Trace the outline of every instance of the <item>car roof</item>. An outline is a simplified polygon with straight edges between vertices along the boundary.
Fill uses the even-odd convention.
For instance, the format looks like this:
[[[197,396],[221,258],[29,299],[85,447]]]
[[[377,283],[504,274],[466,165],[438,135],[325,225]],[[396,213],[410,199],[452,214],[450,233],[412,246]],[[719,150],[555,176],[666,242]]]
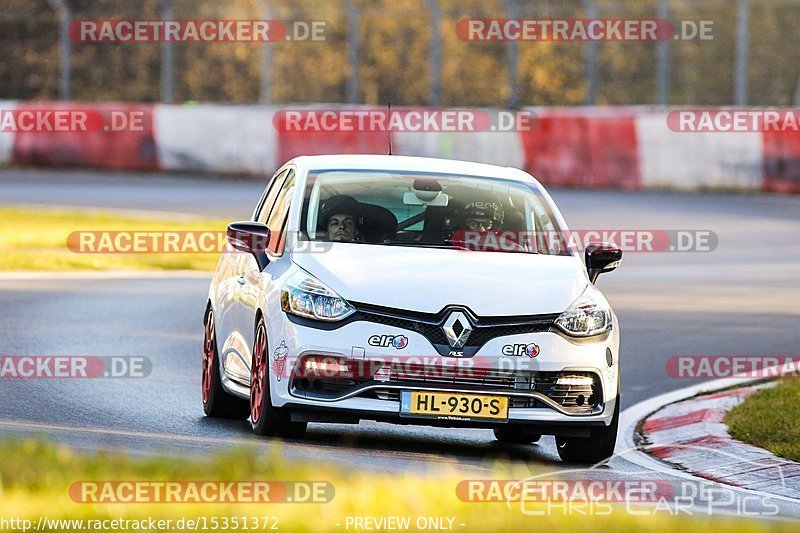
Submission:
[[[299,156],[290,161],[309,171],[341,169],[367,170],[410,171],[466,175],[497,178],[527,182],[537,182],[534,178],[524,171],[514,168],[467,161],[421,157],[386,155],[345,154],[328,155]]]

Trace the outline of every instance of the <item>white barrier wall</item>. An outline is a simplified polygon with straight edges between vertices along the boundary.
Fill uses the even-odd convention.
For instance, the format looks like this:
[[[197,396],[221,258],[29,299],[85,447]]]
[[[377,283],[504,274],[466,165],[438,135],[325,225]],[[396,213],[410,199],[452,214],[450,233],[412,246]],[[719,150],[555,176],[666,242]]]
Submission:
[[[12,154],[13,150],[15,133],[10,131],[0,131],[0,165],[5,165],[10,163],[12,159]],[[12,112],[17,108],[16,101],[4,100],[0,100],[0,111],[7,112]]]
[[[279,165],[277,161],[277,133],[271,122],[276,109],[264,106],[177,105],[155,105],[154,134],[161,167],[168,170],[189,170],[213,172],[227,172],[260,174],[273,172]]]
[[[394,153],[401,155],[457,159],[504,166],[510,166],[520,168],[524,167],[525,159],[524,151],[520,134],[514,131],[504,132],[481,131],[472,133],[454,132],[404,132],[392,134]],[[497,110],[486,110],[492,117],[492,124],[498,124]]]
[[[761,188],[763,171],[762,166],[763,157],[762,134],[758,132],[717,133],[675,132],[667,128],[667,112],[642,114],[635,118],[638,146],[642,188],[660,187],[692,190],[718,188],[728,189],[757,190]]]

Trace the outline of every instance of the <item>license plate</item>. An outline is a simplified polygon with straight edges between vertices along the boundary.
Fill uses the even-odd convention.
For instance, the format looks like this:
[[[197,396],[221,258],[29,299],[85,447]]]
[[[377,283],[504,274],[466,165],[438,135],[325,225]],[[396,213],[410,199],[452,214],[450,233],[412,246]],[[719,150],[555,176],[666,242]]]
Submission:
[[[400,415],[435,417],[443,419],[495,419],[506,420],[508,416],[508,397],[470,394],[439,392],[401,391]]]

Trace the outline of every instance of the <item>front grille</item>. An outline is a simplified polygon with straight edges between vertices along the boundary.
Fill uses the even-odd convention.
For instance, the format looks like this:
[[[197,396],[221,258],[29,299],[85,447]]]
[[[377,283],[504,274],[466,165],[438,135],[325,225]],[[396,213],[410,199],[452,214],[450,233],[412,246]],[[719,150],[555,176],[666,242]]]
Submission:
[[[542,407],[538,401],[534,399],[512,397],[510,400],[510,407],[515,408],[531,408]],[[379,399],[389,401],[400,401],[400,391],[387,389],[388,390],[379,390],[375,391],[375,396]]]
[[[473,390],[491,392],[516,392],[537,391],[550,398],[563,407],[573,409],[590,409],[599,402],[601,395],[600,381],[595,374],[586,372],[547,372],[459,369],[445,367],[447,373],[440,367],[425,367],[420,364],[419,368],[405,367],[401,370],[393,369],[389,375],[387,383],[405,385],[411,387]],[[539,407],[540,402],[531,398],[512,398],[511,407]],[[571,385],[557,384],[560,377],[568,378],[591,377],[592,384]]]
[[[569,411],[579,413],[591,411],[602,400],[602,388],[599,376],[590,372],[553,372],[513,371],[446,367],[430,365],[404,365],[390,367],[380,371],[371,379],[344,379],[330,378],[311,380],[306,383],[294,383],[295,391],[331,398],[348,393],[361,387],[373,385],[390,385],[415,390],[436,389],[473,391],[477,393],[540,392]],[[359,396],[399,402],[400,390],[374,388],[363,392]],[[546,407],[544,403],[534,398],[510,397],[510,407],[524,408]],[[588,377],[592,379],[592,384],[557,384],[559,378],[575,378]]]
[[[424,336],[434,345],[447,345],[447,340],[442,327],[449,314],[454,308],[446,308],[436,314],[424,313],[360,304],[354,304],[359,313],[359,318],[366,321],[416,332]],[[522,334],[545,332],[551,328],[559,314],[551,314],[520,316],[478,317],[467,311],[473,329],[464,346],[466,348],[479,348],[494,338]]]
[[[444,366],[406,364],[393,366],[387,374],[388,382],[407,384],[419,384],[432,387],[477,389],[486,390],[531,390],[533,373],[467,368],[460,368]]]
[[[446,344],[447,342],[445,335],[440,326],[424,322],[405,319],[364,311],[360,311],[360,316],[362,320],[388,326],[416,332],[421,334],[427,338],[432,344]]]

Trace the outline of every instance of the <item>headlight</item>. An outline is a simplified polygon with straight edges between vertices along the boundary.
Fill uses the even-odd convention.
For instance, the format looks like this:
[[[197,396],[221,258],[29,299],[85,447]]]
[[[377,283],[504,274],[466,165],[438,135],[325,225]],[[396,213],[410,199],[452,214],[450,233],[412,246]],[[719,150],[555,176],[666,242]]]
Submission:
[[[289,277],[283,286],[281,294],[281,306],[284,312],[307,318],[324,321],[336,321],[341,320],[355,312],[354,308],[345,300],[319,280],[304,271],[299,271]]]
[[[578,337],[588,337],[604,333],[611,329],[612,325],[611,311],[606,301],[593,286],[589,285],[576,301],[556,319],[555,324],[568,335]]]

